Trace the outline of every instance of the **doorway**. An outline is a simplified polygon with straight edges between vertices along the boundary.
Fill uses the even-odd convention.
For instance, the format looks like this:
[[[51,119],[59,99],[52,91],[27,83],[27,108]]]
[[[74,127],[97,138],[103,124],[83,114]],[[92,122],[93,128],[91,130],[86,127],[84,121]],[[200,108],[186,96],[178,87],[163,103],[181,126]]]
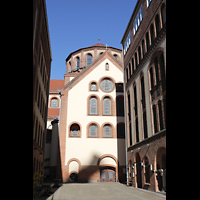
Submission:
[[[101,168],[100,175],[100,182],[116,182],[116,176],[115,169],[109,168],[103,168],[102,170]]]

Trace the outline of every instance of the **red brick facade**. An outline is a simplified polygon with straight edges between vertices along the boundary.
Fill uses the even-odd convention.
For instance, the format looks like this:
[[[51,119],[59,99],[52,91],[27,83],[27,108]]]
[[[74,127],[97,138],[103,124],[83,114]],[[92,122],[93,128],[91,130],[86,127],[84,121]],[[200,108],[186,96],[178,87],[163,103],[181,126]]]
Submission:
[[[149,4],[147,4],[147,0],[138,0],[121,42],[123,47],[124,65],[125,94],[126,126],[127,150],[127,168],[128,172],[127,177],[127,184],[153,191],[166,191],[166,108],[166,25],[166,0],[151,0]],[[142,6],[143,12],[143,16],[136,31],[134,29],[134,23]],[[131,35],[127,49],[127,41],[128,35]]]

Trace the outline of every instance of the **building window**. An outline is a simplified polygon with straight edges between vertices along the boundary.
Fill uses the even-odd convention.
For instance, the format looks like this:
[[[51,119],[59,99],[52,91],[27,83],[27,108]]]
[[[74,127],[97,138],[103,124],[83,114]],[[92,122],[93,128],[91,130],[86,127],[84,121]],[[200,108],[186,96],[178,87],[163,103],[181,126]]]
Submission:
[[[97,91],[97,84],[94,82],[92,82],[90,86],[90,91]]]
[[[80,137],[80,126],[77,124],[75,123],[71,125],[70,128],[70,137]]]
[[[97,125],[96,124],[92,124],[91,126],[90,124],[89,131],[89,137],[98,137],[97,132]]]
[[[118,59],[118,56],[116,54],[112,55],[116,58],[114,59]]]
[[[131,31],[130,31],[124,44],[124,55],[125,55],[131,43]]]
[[[160,24],[159,15],[157,14],[155,18],[156,30],[156,35],[158,36],[160,29]]]
[[[155,38],[154,30],[154,26],[155,25],[151,24],[150,29],[151,41],[151,45],[152,45]]]
[[[166,11],[165,4],[163,4],[161,8],[161,13],[162,21],[162,25],[163,27],[166,22]]]
[[[151,0],[147,0],[147,9],[149,7]]]
[[[112,137],[112,130],[111,125],[107,124],[106,124],[103,129],[103,137]]]
[[[57,98],[53,98],[51,101],[51,107],[58,107],[58,99]]]
[[[92,62],[92,56],[93,55],[89,54],[87,56],[87,66],[91,64]]]
[[[103,114],[106,115],[111,115],[111,101],[109,97],[105,97],[103,101]]]
[[[138,112],[137,105],[137,96],[136,85],[134,85],[134,103],[135,117],[135,126],[136,138],[136,142],[139,142],[139,135],[138,120],[138,114],[137,110]]]
[[[76,67],[79,68],[80,66],[80,59],[81,58],[77,57],[76,62]]]
[[[97,115],[97,101],[96,97],[92,97],[90,100],[90,109],[89,114],[92,115]]]
[[[146,36],[146,44],[147,52],[149,49],[150,44],[149,41],[149,33],[147,31]]]
[[[133,25],[134,29],[133,30],[135,36],[137,29],[138,29],[143,18],[143,4],[140,8],[140,10],[139,10],[137,15],[134,21]]]
[[[108,72],[109,69],[109,65],[110,64],[106,63],[105,68]]]
[[[146,109],[145,94],[145,89],[144,78],[145,77],[141,76],[141,86],[142,100],[141,98],[142,105],[143,119],[143,127],[144,135],[144,139],[147,138],[148,138],[147,125],[146,113]]]
[[[112,81],[108,79],[104,79],[104,81],[103,79],[100,85],[100,89],[101,88],[103,92],[111,92],[114,88],[113,82]]]

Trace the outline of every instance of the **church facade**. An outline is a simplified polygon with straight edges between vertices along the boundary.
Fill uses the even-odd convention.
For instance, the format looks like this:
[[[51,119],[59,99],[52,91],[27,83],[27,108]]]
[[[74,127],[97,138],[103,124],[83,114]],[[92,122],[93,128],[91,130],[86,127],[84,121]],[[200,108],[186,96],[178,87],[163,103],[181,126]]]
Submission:
[[[122,182],[126,181],[125,134],[124,110],[123,81],[122,55],[120,49],[101,44],[100,39],[98,44],[88,47],[80,49],[71,53],[66,59],[66,73],[64,76],[64,85],[61,89],[61,101],[60,124],[59,140],[62,177],[63,182],[75,181],[82,182],[103,182],[118,181]]]

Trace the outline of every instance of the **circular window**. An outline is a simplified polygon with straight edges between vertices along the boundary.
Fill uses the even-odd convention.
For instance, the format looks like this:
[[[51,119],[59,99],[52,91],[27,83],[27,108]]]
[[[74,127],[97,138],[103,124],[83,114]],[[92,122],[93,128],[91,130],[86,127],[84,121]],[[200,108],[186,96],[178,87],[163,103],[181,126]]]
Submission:
[[[100,88],[101,86],[101,88],[104,92],[108,92],[112,91],[114,86],[113,85],[112,81],[108,79],[104,79],[101,83]]]

